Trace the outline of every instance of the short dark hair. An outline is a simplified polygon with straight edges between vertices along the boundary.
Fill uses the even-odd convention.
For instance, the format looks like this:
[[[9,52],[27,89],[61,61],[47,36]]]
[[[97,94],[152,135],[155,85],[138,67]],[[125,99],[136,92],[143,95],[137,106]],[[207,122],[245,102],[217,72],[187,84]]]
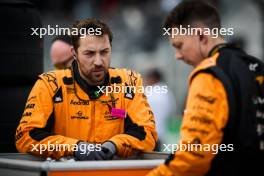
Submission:
[[[203,24],[210,29],[215,28],[221,29],[221,23],[219,14],[215,7],[214,7],[203,1],[199,0],[184,0],[175,7],[166,18],[164,26],[165,28],[178,27],[181,25],[185,27],[188,25],[192,26],[199,22]]]
[[[89,18],[81,20],[75,22],[71,27],[79,30],[83,28],[85,28],[87,30],[91,28],[93,28],[95,30],[96,28],[100,28],[102,33],[98,36],[108,35],[108,37],[111,45],[113,37],[113,36],[111,31],[107,24],[100,20],[93,18]],[[77,51],[77,50],[79,46],[79,40],[81,36],[81,35],[79,32],[78,35],[71,35],[71,38],[74,49]]]

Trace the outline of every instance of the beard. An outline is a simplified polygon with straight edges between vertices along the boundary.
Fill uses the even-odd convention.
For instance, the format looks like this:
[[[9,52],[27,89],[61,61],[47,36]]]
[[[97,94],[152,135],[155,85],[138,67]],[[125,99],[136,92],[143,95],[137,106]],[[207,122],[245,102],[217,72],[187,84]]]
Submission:
[[[104,81],[106,75],[106,71],[104,70],[103,70],[99,72],[90,72],[90,74],[87,74],[87,77],[93,84],[98,85],[102,84]]]
[[[93,86],[97,86],[103,83],[105,79],[107,72],[107,70],[106,69],[102,67],[93,69],[89,71],[85,71],[88,69],[83,68],[80,64],[79,71],[83,79],[89,84]]]

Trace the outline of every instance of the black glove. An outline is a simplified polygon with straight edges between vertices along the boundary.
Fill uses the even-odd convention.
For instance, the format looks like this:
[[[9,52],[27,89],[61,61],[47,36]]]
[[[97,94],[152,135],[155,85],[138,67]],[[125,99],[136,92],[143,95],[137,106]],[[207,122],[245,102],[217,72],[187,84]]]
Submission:
[[[82,142],[78,142],[77,145],[77,151],[74,152],[74,157],[81,161],[90,160],[105,160],[107,155],[103,152],[102,147],[98,144]]]
[[[116,145],[112,142],[108,141],[102,144],[102,151],[103,151],[105,155],[104,159],[105,157],[105,160],[109,160],[113,159],[113,158],[116,153]]]

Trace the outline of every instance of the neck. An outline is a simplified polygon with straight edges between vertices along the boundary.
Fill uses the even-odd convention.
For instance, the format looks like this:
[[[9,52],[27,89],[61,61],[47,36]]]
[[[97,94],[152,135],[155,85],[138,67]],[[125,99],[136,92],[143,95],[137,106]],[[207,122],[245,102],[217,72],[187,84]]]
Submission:
[[[206,52],[207,57],[208,56],[211,50],[216,46],[220,44],[226,43],[226,42],[223,38],[220,37],[210,40],[210,48],[209,46],[207,51]]]

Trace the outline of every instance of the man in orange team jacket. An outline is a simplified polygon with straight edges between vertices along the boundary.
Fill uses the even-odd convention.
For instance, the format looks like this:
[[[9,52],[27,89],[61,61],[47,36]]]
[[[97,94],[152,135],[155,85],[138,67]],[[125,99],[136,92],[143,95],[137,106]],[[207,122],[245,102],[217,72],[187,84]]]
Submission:
[[[151,151],[154,149],[157,139],[153,114],[149,106],[145,96],[139,89],[142,89],[142,80],[139,74],[131,70],[110,68],[110,59],[112,48],[111,44],[112,40],[112,34],[108,26],[100,20],[94,19],[85,19],[75,23],[72,28],[72,39],[74,59],[71,68],[60,70],[51,71],[40,75],[31,92],[27,101],[22,118],[16,132],[16,146],[19,152],[28,153],[46,158],[47,157],[58,159],[65,156],[73,156],[78,160],[105,160],[112,159],[114,155],[125,157],[132,155],[135,151]],[[121,89],[124,85],[129,88],[124,91],[111,91],[114,86]],[[83,31],[87,31],[84,35]]]
[[[166,20],[164,28],[164,34],[169,36],[170,42],[176,51],[175,55],[177,59],[181,60],[195,68],[189,76],[189,89],[181,129],[181,138],[177,149],[162,165],[150,172],[148,176],[195,176],[210,175],[215,176],[219,175],[226,176],[244,175],[250,173],[249,175],[258,175],[262,173],[264,146],[264,100],[264,63],[253,57],[247,54],[241,49],[235,45],[226,43],[223,38],[224,35],[233,35],[235,31],[231,28],[221,28],[220,18],[218,13],[215,8],[201,1],[191,0],[186,0],[177,5],[171,12]],[[183,34],[184,30],[180,33],[180,27],[193,32]]]

